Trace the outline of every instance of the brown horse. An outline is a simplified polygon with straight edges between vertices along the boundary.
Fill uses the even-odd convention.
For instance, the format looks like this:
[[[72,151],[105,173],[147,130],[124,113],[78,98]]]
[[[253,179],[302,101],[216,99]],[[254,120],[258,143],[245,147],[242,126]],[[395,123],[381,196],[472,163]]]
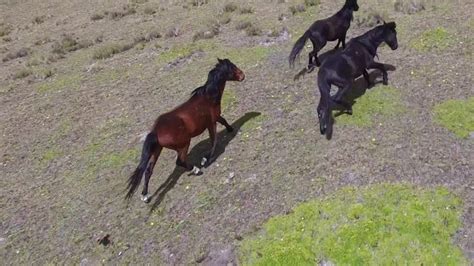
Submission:
[[[214,152],[217,144],[216,133],[217,122],[225,126],[227,130],[232,133],[233,129],[221,115],[221,100],[225,87],[226,81],[243,81],[245,77],[244,73],[228,59],[218,59],[218,64],[209,72],[207,82],[202,86],[194,90],[190,99],[172,111],[159,116],[155,123],[151,132],[147,135],[144,143],[140,162],[133,174],[129,178],[126,198],[130,199],[138,187],[143,176],[145,177],[144,186],[142,193],[142,201],[148,203],[151,198],[148,194],[148,184],[156,162],[161,152],[163,147],[177,151],[178,156],[176,164],[182,167],[196,175],[202,174],[200,168],[192,165],[187,162],[188,151],[190,144],[192,138],[202,134],[206,128],[209,132],[212,145],[209,154],[204,157],[201,162],[202,167],[213,160]]]

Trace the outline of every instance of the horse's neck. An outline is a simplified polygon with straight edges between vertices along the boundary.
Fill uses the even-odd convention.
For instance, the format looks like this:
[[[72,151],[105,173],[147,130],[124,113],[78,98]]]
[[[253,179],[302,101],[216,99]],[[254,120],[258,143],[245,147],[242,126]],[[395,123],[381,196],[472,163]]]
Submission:
[[[360,38],[359,40],[373,56],[376,56],[378,47],[380,46],[383,41],[383,38],[381,37],[381,33],[375,32],[369,32],[371,33],[366,36],[363,36],[366,38]]]
[[[218,90],[219,96],[218,94],[218,99],[217,103],[220,105],[224,91],[226,83],[226,80],[224,79],[220,81],[219,80],[217,87],[218,85]]]
[[[353,10],[351,8],[344,6],[335,14],[338,16],[349,21],[352,21],[353,19]]]

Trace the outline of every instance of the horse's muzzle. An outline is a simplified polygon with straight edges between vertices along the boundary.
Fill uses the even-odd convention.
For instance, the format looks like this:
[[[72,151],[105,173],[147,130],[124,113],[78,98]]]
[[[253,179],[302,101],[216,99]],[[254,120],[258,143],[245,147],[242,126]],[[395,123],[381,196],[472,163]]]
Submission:
[[[238,76],[238,80],[239,82],[244,80],[245,78],[245,74],[244,73],[240,73]]]

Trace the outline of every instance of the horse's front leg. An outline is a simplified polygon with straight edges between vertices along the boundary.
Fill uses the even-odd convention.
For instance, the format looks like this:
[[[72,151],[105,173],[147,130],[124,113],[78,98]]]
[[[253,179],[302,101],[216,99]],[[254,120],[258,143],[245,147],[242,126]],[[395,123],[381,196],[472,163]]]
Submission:
[[[210,151],[208,155],[204,157],[203,158],[201,161],[201,166],[207,166],[213,160],[215,149],[217,145],[216,129],[217,127],[216,123],[213,123],[208,129],[212,146]]]
[[[197,167],[187,162],[188,151],[190,143],[187,143],[187,145],[179,149],[177,149],[178,155],[178,157],[176,163],[177,165],[182,167],[186,169],[187,171],[191,171],[193,175],[201,175],[203,174],[201,170]]]
[[[222,116],[219,116],[218,120],[217,118],[217,123],[218,121],[221,125],[225,126],[227,131],[229,132],[233,132],[234,129],[232,127]]]
[[[375,62],[373,62],[369,65],[368,69],[378,69],[382,72],[383,78],[383,83],[384,85],[388,85],[388,74],[387,72],[384,64]]]

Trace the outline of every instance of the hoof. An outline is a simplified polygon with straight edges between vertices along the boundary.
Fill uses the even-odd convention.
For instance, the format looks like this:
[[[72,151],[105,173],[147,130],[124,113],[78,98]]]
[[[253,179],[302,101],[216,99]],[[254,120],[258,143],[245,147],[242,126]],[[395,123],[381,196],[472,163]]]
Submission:
[[[141,200],[146,203],[149,203],[151,199],[151,195],[150,197],[147,193],[147,195],[141,195]]]
[[[204,173],[197,167],[195,165],[192,171],[192,175],[193,174],[197,176],[201,175]]]
[[[203,157],[201,161],[201,166],[205,166],[208,160],[206,157]],[[197,167],[194,168],[199,169]],[[194,172],[194,169],[193,170]]]
[[[227,132],[229,132],[229,133],[234,131],[235,130],[231,127],[227,127],[229,128],[226,128]]]
[[[308,66],[306,73],[310,73],[314,71],[315,67],[314,65],[312,66]]]

